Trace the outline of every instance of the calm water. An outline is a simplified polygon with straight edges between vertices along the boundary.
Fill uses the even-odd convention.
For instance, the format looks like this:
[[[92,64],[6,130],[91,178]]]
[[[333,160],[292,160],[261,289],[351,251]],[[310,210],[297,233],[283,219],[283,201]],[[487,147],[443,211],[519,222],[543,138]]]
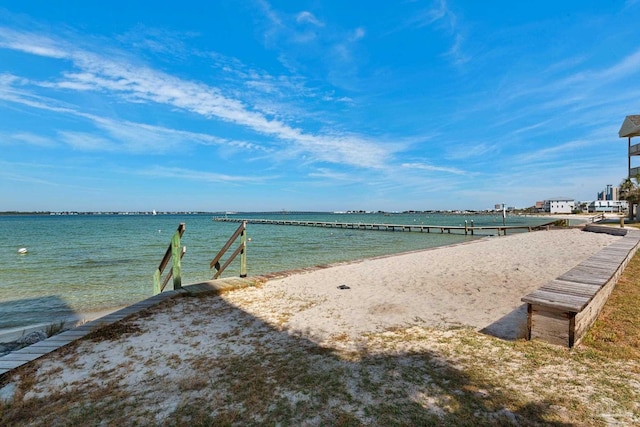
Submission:
[[[152,277],[179,223],[187,223],[182,242],[188,249],[182,263],[183,285],[210,279],[209,263],[239,224],[212,221],[213,215],[134,215],[48,216],[0,216],[0,330],[58,321],[74,314],[106,310],[130,304],[152,295]],[[247,232],[251,240],[248,244],[248,272],[250,276],[270,272],[451,244],[472,238],[459,235],[349,230],[307,227],[249,224]],[[502,216],[424,215],[396,214],[389,216],[374,214],[280,214],[238,214],[242,218],[279,218],[338,222],[446,225],[464,225],[464,221],[473,219],[476,225],[502,225]],[[549,221],[543,218],[519,217],[507,217],[507,225],[538,224]],[[236,260],[225,272],[226,277],[239,275],[239,264]],[[28,255],[18,254],[18,248],[28,247]]]

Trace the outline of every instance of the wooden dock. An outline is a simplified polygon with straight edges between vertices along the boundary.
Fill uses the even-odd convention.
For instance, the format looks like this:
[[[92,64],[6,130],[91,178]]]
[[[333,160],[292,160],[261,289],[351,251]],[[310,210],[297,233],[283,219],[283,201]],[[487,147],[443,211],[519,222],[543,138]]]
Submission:
[[[539,225],[507,226],[503,225],[489,226],[474,226],[472,220],[471,225],[458,226],[440,225],[408,224],[364,223],[332,222],[291,220],[281,219],[255,219],[220,217],[214,217],[212,221],[231,222],[240,223],[244,221],[251,224],[283,225],[347,229],[398,232],[418,232],[425,233],[438,232],[442,234],[447,233],[452,233],[468,235],[489,235],[494,234],[501,235],[506,235],[508,231],[531,231],[544,229],[548,229],[555,221]]]
[[[91,321],[79,326],[17,350],[0,357],[0,383],[14,371],[57,350],[83,338],[92,333],[114,324],[159,304],[166,300],[186,294],[218,293],[250,286],[255,286],[259,283],[268,279],[268,276],[257,276],[252,278],[227,278],[203,282],[184,286],[178,290],[172,290],[163,292],[97,319]]]
[[[107,315],[103,317],[89,322],[75,328],[50,337],[44,340],[12,352],[4,356],[0,357],[0,380],[7,374],[16,369],[71,343],[84,337],[92,332],[122,320],[129,316],[159,303],[166,299],[177,295],[177,291],[169,291],[152,297]]]

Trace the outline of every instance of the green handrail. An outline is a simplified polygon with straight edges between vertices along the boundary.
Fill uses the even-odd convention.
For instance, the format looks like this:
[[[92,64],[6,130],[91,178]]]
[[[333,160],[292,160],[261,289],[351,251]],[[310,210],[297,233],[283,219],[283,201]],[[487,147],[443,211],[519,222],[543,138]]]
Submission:
[[[185,223],[180,223],[176,231],[172,237],[171,242],[158,268],[155,272],[153,277],[154,289],[154,295],[162,292],[165,288],[171,277],[173,277],[173,289],[176,290],[181,288],[181,260],[186,252],[186,247],[180,247],[181,238],[185,231],[186,227]],[[161,276],[168,263],[171,258],[172,266],[161,284]]]
[[[242,221],[242,223],[211,262],[210,264],[210,268],[215,268],[216,272],[213,277],[213,279],[217,279],[231,262],[240,254],[241,255],[240,262],[240,277],[246,277],[247,273],[246,230],[247,221]],[[240,237],[240,244],[226,262],[221,267],[220,260],[229,249],[238,237]]]

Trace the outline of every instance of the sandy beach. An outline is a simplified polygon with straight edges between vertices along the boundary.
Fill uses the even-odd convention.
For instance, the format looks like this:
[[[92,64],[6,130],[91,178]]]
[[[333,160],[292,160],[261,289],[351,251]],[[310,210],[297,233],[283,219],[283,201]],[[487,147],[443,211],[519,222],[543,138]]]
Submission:
[[[556,403],[552,419],[567,421],[577,414],[567,415],[563,405],[589,405],[590,411],[610,411],[610,399],[594,405],[593,394],[607,396],[602,386],[595,386],[580,361],[565,361],[563,348],[542,366],[510,342],[523,335],[526,312],[519,298],[566,271],[621,237],[570,229],[562,229],[488,238],[463,244],[343,264],[265,282],[259,286],[234,290],[221,295],[175,298],[115,326],[115,332],[82,340],[35,363],[23,377],[15,376],[7,387],[28,409],[30,400],[45,408],[44,421],[54,412],[68,420],[71,402],[79,399],[97,407],[125,407],[110,418],[110,423],[133,420],[172,425],[190,424],[195,412],[209,423],[225,423],[230,412],[234,414],[229,425],[285,419],[304,425],[336,424],[336,414],[357,420],[356,424],[383,425],[385,417],[396,420],[449,420],[454,424],[468,420],[518,422],[544,416],[531,413],[531,405],[549,406],[568,380],[577,391],[574,403]],[[607,380],[628,383],[628,366],[610,364]],[[387,405],[417,405],[413,413],[377,413]],[[343,393],[340,400],[313,386],[329,381],[331,394]],[[284,419],[273,410],[278,406],[291,408]],[[464,383],[449,382],[463,374]],[[247,391],[261,400],[249,399]]]
[[[390,328],[414,325],[443,327],[469,326],[501,338],[512,339],[523,337],[526,319],[526,308],[520,298],[570,269],[618,238],[610,235],[584,232],[575,229],[537,232],[487,238],[480,241],[394,256],[366,260],[267,282],[263,287],[238,290],[224,295],[224,299],[263,320],[326,345],[333,336],[346,334],[353,340],[368,332],[379,332]],[[282,313],[288,313],[285,320]]]

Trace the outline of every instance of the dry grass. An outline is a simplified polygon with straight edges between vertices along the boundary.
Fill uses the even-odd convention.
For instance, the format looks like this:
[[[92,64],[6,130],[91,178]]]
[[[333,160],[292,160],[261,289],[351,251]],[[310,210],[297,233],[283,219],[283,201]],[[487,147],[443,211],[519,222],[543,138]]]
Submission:
[[[584,345],[605,354],[611,358],[626,360],[640,360],[640,261],[637,255],[626,268],[614,291],[607,302],[593,327],[591,328],[584,341]]]
[[[640,254],[631,261],[599,319],[579,348],[572,350],[537,342],[499,340],[467,328],[442,329],[413,326],[369,334],[352,343],[346,334],[336,334],[331,346],[322,346],[302,336],[293,336],[282,330],[280,321],[268,324],[214,296],[180,299],[163,304],[159,309],[122,322],[23,369],[10,379],[18,388],[14,400],[0,405],[0,425],[133,425],[198,426],[221,425],[321,425],[354,426],[454,425],[593,426],[640,424],[640,321]],[[139,348],[140,341],[167,338],[148,328],[160,316],[180,331],[174,341],[185,345],[179,354],[156,345],[150,355]],[[117,361],[99,355],[115,347],[123,349]],[[201,314],[189,324],[183,324],[184,312]],[[184,337],[200,337],[197,346]],[[88,354],[95,355],[93,365],[87,365]]]

